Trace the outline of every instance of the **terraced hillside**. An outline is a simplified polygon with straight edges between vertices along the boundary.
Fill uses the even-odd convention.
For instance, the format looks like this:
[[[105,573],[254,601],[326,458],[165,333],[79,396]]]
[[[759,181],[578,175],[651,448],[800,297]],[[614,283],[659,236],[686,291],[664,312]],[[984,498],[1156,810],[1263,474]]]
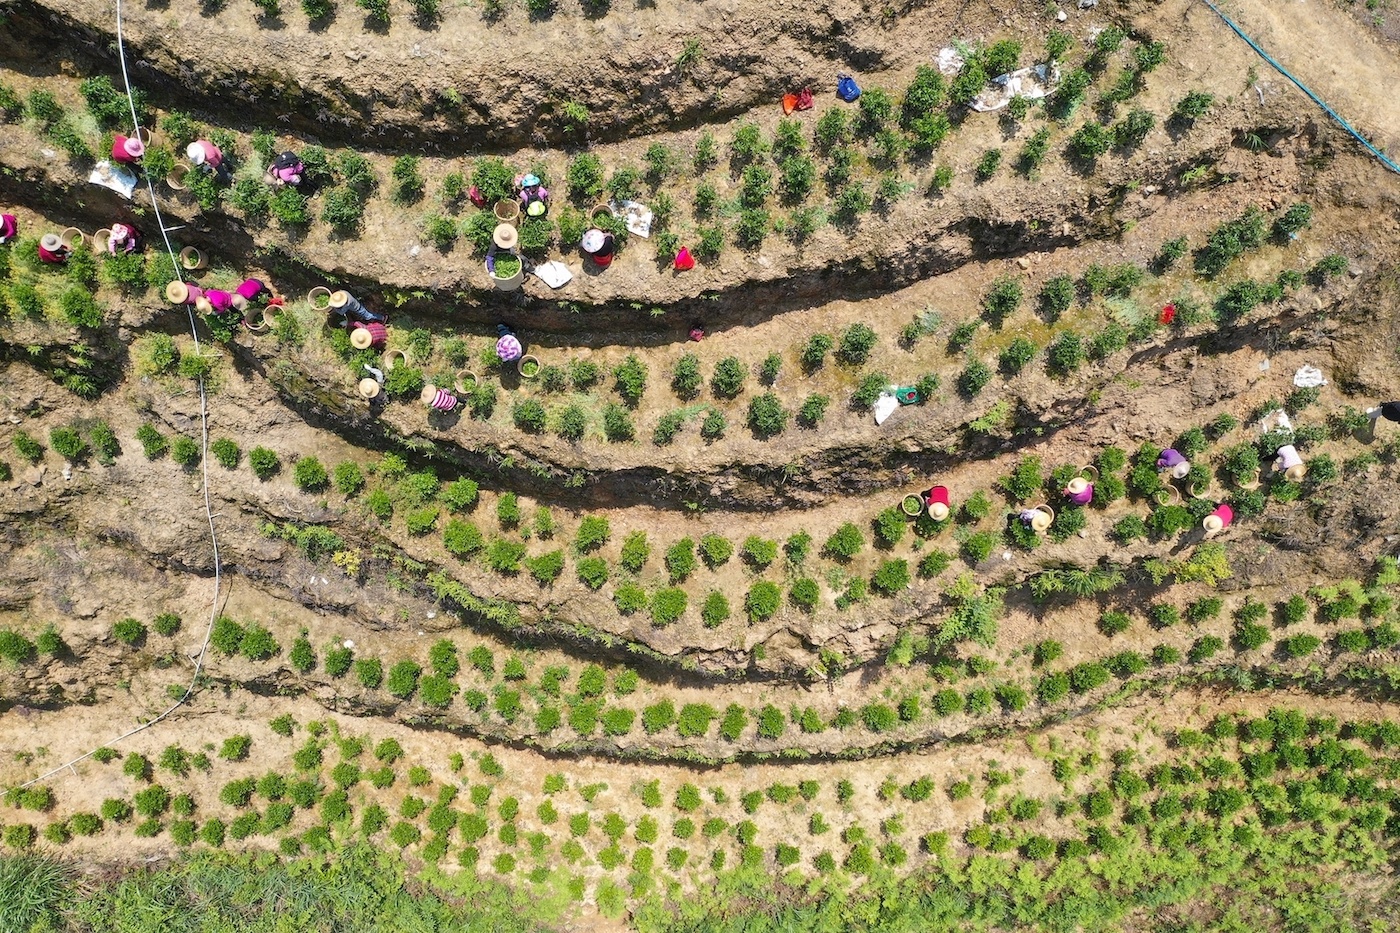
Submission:
[[[0,786],[0,932],[47,930],[1313,930],[1390,928],[1400,809],[1397,425],[1365,412],[1398,393],[1396,177],[1198,2],[1045,5],[652,3],[213,2],[177,6],[20,0],[0,4],[0,206],[19,226],[0,252]],[[1383,148],[1395,105],[1359,78],[1396,67],[1383,13],[1243,4],[1229,14]],[[519,253],[568,266],[570,283],[498,289],[486,270],[498,199],[527,171],[551,189],[549,214],[519,223]],[[172,278],[212,290],[259,278],[284,300],[260,314],[204,317],[165,298]],[[1060,76],[1050,97],[980,114],[966,105],[1003,72],[1044,62]],[[62,265],[40,261],[41,235],[117,224],[146,232],[143,252],[107,254],[82,243]],[[132,201],[88,179],[135,117],[151,134]],[[361,351],[312,294],[342,288],[388,319],[387,347]],[[226,181],[180,164],[194,139],[216,143],[234,170]],[[288,148],[307,164],[299,188],[269,188],[263,169]],[[622,245],[605,269],[579,248],[590,223],[610,228]],[[516,329],[536,372],[497,359],[497,323]],[[632,200],[655,212],[645,239],[600,205]],[[871,409],[891,384],[918,394],[878,425]],[[949,515],[902,507],[934,485],[948,487]],[[864,93],[852,104],[832,93],[838,71],[854,73]],[[816,106],[784,117],[779,98],[806,86]],[[1191,461],[1179,479],[1156,467],[1166,447]],[[423,404],[427,385],[453,389],[452,411]],[[1303,475],[1274,467],[1284,445],[1302,454]],[[1202,525],[1223,503],[1234,519],[1217,535]],[[208,267],[175,269],[187,246],[209,258]],[[1076,477],[1093,481],[1085,503],[1065,495]],[[1334,48],[1332,73],[1308,55]]]

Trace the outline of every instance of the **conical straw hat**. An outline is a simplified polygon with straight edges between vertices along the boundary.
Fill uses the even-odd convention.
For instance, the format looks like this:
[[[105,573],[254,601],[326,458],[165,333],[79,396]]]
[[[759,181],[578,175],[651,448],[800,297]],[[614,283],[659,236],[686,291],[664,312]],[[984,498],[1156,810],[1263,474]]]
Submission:
[[[1043,509],[1036,509],[1035,514],[1031,520],[1031,527],[1038,532],[1043,532],[1047,530],[1053,522],[1054,518],[1050,513]]]
[[[189,293],[189,288],[185,283],[178,281],[170,281],[165,288],[165,295],[170,302],[176,304],[183,304],[188,301]]]
[[[420,394],[420,400],[423,404],[430,405],[435,400],[438,390],[437,386],[430,384],[426,384]]]
[[[934,502],[928,506],[929,515],[936,521],[943,521],[948,517],[949,511],[949,507],[941,502]]]
[[[1075,476],[1068,483],[1066,489],[1071,495],[1077,495],[1085,491],[1088,487],[1088,481],[1084,478],[1080,476]]]
[[[337,308],[345,306],[349,302],[350,296],[348,292],[344,290],[336,290],[331,293],[330,298],[330,305]]]
[[[493,234],[493,241],[498,248],[507,250],[514,249],[518,241],[518,232],[515,226],[508,224],[498,224],[495,228]]]
[[[372,345],[373,337],[369,330],[365,328],[356,328],[350,332],[350,341],[353,347],[360,350],[368,349]]]
[[[366,399],[374,399],[380,392],[380,384],[373,378],[367,377],[360,380],[358,384],[359,393]]]
[[[1208,535],[1213,535],[1219,533],[1224,527],[1224,521],[1219,515],[1211,514],[1204,517],[1202,521],[1202,526]]]

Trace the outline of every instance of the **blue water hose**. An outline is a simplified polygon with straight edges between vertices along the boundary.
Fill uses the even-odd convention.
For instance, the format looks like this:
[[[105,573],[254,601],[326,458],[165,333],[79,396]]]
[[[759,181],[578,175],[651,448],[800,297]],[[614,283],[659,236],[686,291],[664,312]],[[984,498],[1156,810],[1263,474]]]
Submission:
[[[1277,71],[1303,92],[1386,166],[1400,175],[1400,167],[1376,147],[1325,102],[1256,43],[1232,20],[1227,16],[1210,0],[1202,1],[1228,26],[1256,52]]]

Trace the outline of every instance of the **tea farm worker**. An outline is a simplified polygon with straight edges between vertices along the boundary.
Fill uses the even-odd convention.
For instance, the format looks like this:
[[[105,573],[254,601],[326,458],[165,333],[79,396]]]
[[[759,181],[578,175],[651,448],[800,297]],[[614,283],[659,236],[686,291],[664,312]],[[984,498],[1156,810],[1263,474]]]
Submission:
[[[248,302],[265,296],[268,300],[272,298],[272,292],[262,281],[254,278],[247,278],[236,288],[236,295]]]
[[[196,300],[196,309],[205,314],[225,314],[233,308],[234,294],[216,289],[206,289],[201,297]]]
[[[1390,401],[1373,408],[1367,410],[1368,416],[1374,421],[1381,418],[1394,422],[1400,422],[1400,401]]]
[[[66,262],[71,252],[70,248],[64,244],[60,236],[53,233],[45,233],[38,243],[38,253],[41,261],[51,264],[61,264]]]
[[[612,234],[593,227],[584,233],[581,244],[583,250],[597,266],[606,267],[611,263],[615,252],[615,238]]]
[[[139,163],[144,155],[144,145],[139,138],[117,134],[114,138],[111,152],[112,160],[119,163],[129,165]]]
[[[1073,504],[1079,506],[1086,506],[1092,501],[1094,488],[1084,477],[1080,476],[1071,479],[1063,491],[1068,500]]]
[[[288,185],[296,186],[301,183],[305,170],[304,162],[293,152],[287,151],[275,157],[269,166],[265,175],[265,179],[268,183],[279,187]]]
[[[1225,503],[1220,503],[1210,514],[1206,515],[1202,521],[1202,527],[1207,538],[1214,537],[1220,533],[1232,523],[1234,516],[1232,507]]]
[[[206,168],[216,174],[224,182],[230,182],[232,177],[228,167],[224,164],[225,160],[221,150],[210,141],[201,139],[189,144],[185,153],[193,165]]]
[[[518,360],[523,356],[523,346],[512,330],[504,323],[497,325],[498,339],[496,346],[496,353],[501,362],[506,363]]]
[[[272,293],[262,281],[250,278],[244,280],[236,289],[231,299],[233,308],[240,312],[247,311],[250,302],[257,300],[270,304]]]
[[[0,244],[3,244],[14,238],[17,234],[18,228],[17,218],[11,214],[0,214]]]
[[[548,190],[542,186],[541,179],[533,174],[527,174],[517,178],[516,183],[519,188],[519,199],[522,210],[529,216],[536,217],[544,215],[547,211],[549,194]]]
[[[1162,451],[1156,462],[1158,470],[1169,470],[1173,478],[1182,479],[1190,473],[1191,463],[1178,451],[1169,448]]]
[[[119,223],[113,223],[107,245],[108,254],[115,256],[119,249],[126,254],[138,251],[141,245],[142,235],[136,228]]]
[[[950,498],[949,491],[946,486],[938,485],[922,492],[921,496],[930,516],[936,521],[943,521],[948,517],[950,509]]]

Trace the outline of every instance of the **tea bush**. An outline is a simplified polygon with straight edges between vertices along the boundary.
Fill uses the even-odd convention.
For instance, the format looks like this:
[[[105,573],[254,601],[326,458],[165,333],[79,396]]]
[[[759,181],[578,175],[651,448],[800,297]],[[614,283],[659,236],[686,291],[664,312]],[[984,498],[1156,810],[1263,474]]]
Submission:
[[[849,561],[859,553],[864,547],[864,538],[859,529],[854,523],[848,522],[838,528],[825,542],[822,549],[823,554],[839,561]]]
[[[778,610],[781,600],[781,590],[777,584],[764,580],[753,583],[746,596],[745,609],[752,621],[765,621],[773,616]]]
[[[713,589],[707,595],[701,611],[702,621],[706,627],[713,628],[728,620],[731,612],[727,597],[719,591]]]

